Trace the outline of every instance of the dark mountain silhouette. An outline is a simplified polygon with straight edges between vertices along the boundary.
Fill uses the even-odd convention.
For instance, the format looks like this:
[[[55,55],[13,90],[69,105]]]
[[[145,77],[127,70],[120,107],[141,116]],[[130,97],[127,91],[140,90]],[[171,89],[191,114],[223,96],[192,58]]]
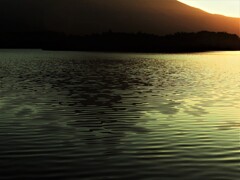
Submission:
[[[114,31],[131,33],[139,31],[160,35],[164,35],[179,32],[198,32],[204,30],[218,32],[225,32],[240,35],[240,31],[239,26],[240,18],[234,18],[210,14],[198,9],[191,7],[176,0],[43,0],[39,1],[33,0],[0,0],[0,17],[1,25],[0,32],[30,32],[45,31],[64,32],[70,34],[74,34],[81,35],[95,33],[104,32],[111,28]]]
[[[191,7],[176,0],[96,0],[67,0],[57,0],[56,4],[53,0],[46,10],[46,27],[53,31],[57,31],[66,32],[70,34],[87,34],[107,31],[108,29],[112,29],[113,31],[128,32],[133,32],[142,31],[148,33],[153,33],[159,35],[164,35],[179,32],[198,32],[204,30],[218,32],[226,32],[240,35],[240,31],[239,26],[240,18],[234,18],[211,14],[196,8]]]
[[[0,32],[27,32],[25,31],[31,32],[44,31],[44,10],[44,6],[43,1],[35,0],[0,0],[0,19],[1,25]]]
[[[196,33],[176,33],[171,35],[161,36],[143,33],[118,33],[110,31],[104,33],[80,36],[74,35],[67,35],[63,33],[48,32],[28,33],[2,33],[0,36],[0,48],[39,48],[47,50],[64,50],[87,51],[107,51],[130,52],[184,52],[228,50],[240,50],[240,38],[236,35],[223,32],[213,32],[203,31]]]

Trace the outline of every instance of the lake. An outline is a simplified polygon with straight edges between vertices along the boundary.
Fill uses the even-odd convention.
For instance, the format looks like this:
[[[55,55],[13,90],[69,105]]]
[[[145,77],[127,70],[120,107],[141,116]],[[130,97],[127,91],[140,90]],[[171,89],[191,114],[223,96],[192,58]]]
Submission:
[[[146,54],[124,53],[59,52],[35,50],[0,50],[0,175],[1,179],[85,179],[96,180],[103,179],[190,180],[238,180],[240,175],[240,52],[213,52],[182,54]]]

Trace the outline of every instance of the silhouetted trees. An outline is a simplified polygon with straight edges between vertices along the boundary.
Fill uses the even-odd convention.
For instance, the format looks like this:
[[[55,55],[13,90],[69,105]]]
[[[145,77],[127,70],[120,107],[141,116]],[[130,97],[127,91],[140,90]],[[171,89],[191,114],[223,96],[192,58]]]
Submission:
[[[83,36],[69,35],[62,33],[49,32],[27,33],[4,33],[0,34],[0,48],[39,48],[47,50],[66,50],[89,51],[103,51],[134,52],[185,52],[206,51],[229,50],[240,50],[240,38],[236,35],[223,32],[213,32],[203,31],[196,33],[184,33],[182,32],[170,35],[160,36],[140,32],[136,33],[118,33],[109,31],[103,33],[87,35]]]

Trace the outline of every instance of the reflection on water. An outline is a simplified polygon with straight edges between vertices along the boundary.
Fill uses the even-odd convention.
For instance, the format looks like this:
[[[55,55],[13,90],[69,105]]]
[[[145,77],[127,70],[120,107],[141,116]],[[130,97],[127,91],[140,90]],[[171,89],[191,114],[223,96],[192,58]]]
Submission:
[[[82,178],[93,179],[162,179],[166,180],[179,179],[218,179],[239,180],[240,160],[239,146],[240,110],[240,60],[240,52],[221,52],[186,54],[115,54],[70,52],[49,52],[25,50],[1,50],[0,55],[0,155],[0,167],[1,177],[11,179],[51,178],[64,179],[78,179]]]

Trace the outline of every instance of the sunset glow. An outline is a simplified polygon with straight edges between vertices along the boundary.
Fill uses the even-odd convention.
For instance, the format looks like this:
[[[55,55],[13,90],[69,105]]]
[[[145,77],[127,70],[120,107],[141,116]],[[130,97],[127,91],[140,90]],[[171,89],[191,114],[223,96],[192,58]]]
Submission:
[[[239,17],[240,19],[240,0],[178,0],[181,2],[197,8],[199,8],[207,12],[215,14],[219,14],[232,17]]]

